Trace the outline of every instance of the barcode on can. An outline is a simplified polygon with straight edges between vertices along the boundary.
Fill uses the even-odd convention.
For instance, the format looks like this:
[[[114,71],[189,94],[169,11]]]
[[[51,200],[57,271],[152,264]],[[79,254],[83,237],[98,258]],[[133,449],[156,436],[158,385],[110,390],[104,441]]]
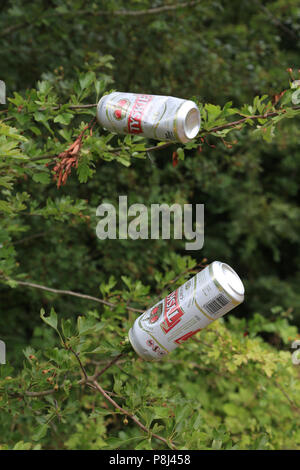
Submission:
[[[209,313],[214,314],[216,313],[230,302],[230,298],[229,300],[225,295],[221,293],[205,304],[204,303],[203,308]]]

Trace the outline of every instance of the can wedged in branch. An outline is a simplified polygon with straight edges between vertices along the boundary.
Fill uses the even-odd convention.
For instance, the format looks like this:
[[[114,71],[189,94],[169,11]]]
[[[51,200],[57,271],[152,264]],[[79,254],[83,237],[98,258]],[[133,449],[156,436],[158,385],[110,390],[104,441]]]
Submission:
[[[177,289],[171,293],[164,299],[160,301],[137,318],[133,326],[129,331],[129,339],[133,348],[139,356],[146,360],[158,360],[199,331],[243,302],[244,298],[244,286],[236,272],[229,265],[216,261],[209,265]]]
[[[162,141],[170,141],[186,143],[195,138],[199,131],[201,122],[200,113],[197,106],[193,101],[167,96],[114,92],[102,97],[98,103],[97,108],[97,118],[99,123],[109,131],[124,134],[142,135],[146,137]]]

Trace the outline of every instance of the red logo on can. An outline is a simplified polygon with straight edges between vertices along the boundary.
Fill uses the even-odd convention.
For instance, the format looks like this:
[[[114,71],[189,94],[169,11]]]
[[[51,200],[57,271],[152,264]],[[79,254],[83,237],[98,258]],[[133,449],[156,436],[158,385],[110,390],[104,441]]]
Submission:
[[[130,104],[130,101],[126,99],[120,99],[115,106],[115,109],[113,113],[114,118],[118,120],[121,120],[125,118],[128,108]]]
[[[147,345],[156,353],[160,356],[162,356],[166,354],[166,351],[162,350],[152,339],[148,339],[146,342]]]
[[[184,313],[181,309],[178,303],[178,289],[167,296],[165,301],[164,320],[161,324],[161,327],[164,332],[167,333],[176,325],[179,323]]]
[[[163,305],[162,301],[160,304],[152,309],[150,313],[150,318],[149,320],[151,324],[156,323],[159,319],[162,313]]]
[[[199,329],[198,329],[194,331],[192,331],[178,338],[174,341],[175,343],[180,344],[186,341],[191,337],[198,332],[202,330],[201,328]]]
[[[153,99],[151,95],[138,95],[134,103],[131,111],[128,118],[128,132],[132,134],[139,134],[143,132],[142,125],[142,118],[147,107],[149,102]]]

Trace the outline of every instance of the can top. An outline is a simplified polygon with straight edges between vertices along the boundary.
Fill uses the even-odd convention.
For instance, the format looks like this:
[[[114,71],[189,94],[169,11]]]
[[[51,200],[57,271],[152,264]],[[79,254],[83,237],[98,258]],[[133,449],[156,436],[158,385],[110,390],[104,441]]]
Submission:
[[[199,112],[196,108],[192,108],[188,113],[185,119],[184,124],[184,129],[187,139],[191,139],[195,138],[199,131],[200,127],[200,117]]]
[[[244,297],[244,293],[245,291],[244,286],[240,278],[236,272],[227,264],[219,261],[214,261],[212,265],[214,276],[216,280],[227,293],[228,293],[238,301],[242,301]]]
[[[201,118],[199,109],[194,101],[188,100],[184,100],[178,112],[177,121],[177,132],[180,142],[185,143],[189,142],[196,137],[200,129],[201,123]]]
[[[236,274],[234,270],[227,265],[223,263],[222,268],[223,271],[226,279],[230,287],[236,292],[240,295],[244,295],[244,287],[242,282],[238,275]]]

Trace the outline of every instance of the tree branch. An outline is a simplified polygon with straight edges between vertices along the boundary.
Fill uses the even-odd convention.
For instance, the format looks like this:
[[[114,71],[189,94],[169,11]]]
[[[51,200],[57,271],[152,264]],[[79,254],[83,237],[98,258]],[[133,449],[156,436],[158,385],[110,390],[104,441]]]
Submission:
[[[34,283],[16,280],[11,280],[22,286],[25,286],[39,289],[58,294],[64,295],[68,295],[94,301],[103,304],[112,308],[116,308],[118,306],[115,304],[96,297],[68,290],[63,290],[51,288],[46,286]],[[137,309],[129,306],[124,306],[127,310],[139,313],[143,313],[144,310]]]
[[[195,1],[173,4],[175,5],[167,5],[148,9],[140,10],[126,10],[104,11],[102,10],[94,12],[93,11],[85,10],[79,11],[79,13],[86,14],[92,14],[96,16],[108,15],[112,16],[116,15],[117,16],[136,16],[156,14],[168,11],[173,11],[182,8],[191,7],[199,4],[202,0],[195,0]]]
[[[67,105],[68,109],[74,109],[72,110],[81,109],[88,109],[92,108],[97,107],[98,103],[93,103],[89,104],[85,104],[71,105]],[[58,110],[62,108],[64,106],[66,106],[66,104],[58,104],[58,105],[51,107],[47,108],[43,107],[44,108],[39,108],[38,111],[43,112],[41,111],[50,110]],[[0,113],[6,113],[10,110],[8,109],[4,109],[6,110],[1,110]],[[2,121],[15,118],[12,116],[4,119]]]
[[[122,413],[133,421],[146,433],[149,435],[149,434],[153,437],[165,443],[168,447],[170,446],[175,450],[177,449],[176,448],[175,444],[171,441],[169,441],[161,436],[157,435],[159,434],[152,433],[150,429],[149,429],[145,426],[133,415],[116,403],[105,391],[98,383],[95,379],[93,383],[96,389],[102,394],[105,399],[111,403],[114,407],[115,408],[122,412]]]
[[[151,430],[145,426],[133,415],[119,405],[115,401],[110,395],[112,395],[103,389],[96,380],[96,378],[103,374],[103,373],[121,358],[125,354],[123,352],[117,356],[112,360],[100,371],[93,376],[89,377],[78,355],[71,347],[65,346],[67,350],[70,350],[77,360],[79,364],[81,370],[84,376],[84,378],[77,383],[83,385],[90,386],[95,389],[102,394],[105,399],[111,403],[114,407],[120,411],[129,418],[142,429],[145,433],[149,434],[153,437],[165,443],[169,447],[170,445],[173,449],[177,449],[176,448],[174,443],[155,433],[151,433]],[[29,397],[37,397],[44,396],[55,393],[55,389],[38,392],[25,392],[25,395]]]
[[[61,386],[57,389],[51,389],[40,391],[35,392],[27,391],[24,392],[25,396],[32,398],[41,397],[56,393],[58,392],[59,388],[61,388]],[[112,392],[105,390],[105,392],[109,395],[118,397],[118,395]],[[8,394],[12,397],[22,397],[24,396],[20,393],[21,394]],[[78,385],[89,383],[82,380],[78,382]]]
[[[24,27],[30,24],[28,23],[30,22],[25,22],[17,24],[8,27],[1,31],[0,37],[4,37],[12,33],[13,32],[23,28]]]
[[[272,382],[282,393],[288,401],[291,406],[291,408],[299,414],[300,414],[300,409],[298,405],[292,400],[288,394],[279,383],[275,378]]]
[[[279,28],[284,32],[294,39],[299,39],[298,35],[292,30],[289,28],[276,17],[272,14],[268,8],[259,1],[258,0],[254,0],[255,2],[262,11],[266,14],[273,24]]]
[[[176,450],[176,447],[173,441],[169,441],[163,437],[155,433],[152,433],[151,430],[141,423],[138,418],[130,413],[119,405],[111,396],[113,393],[104,390],[95,379],[94,377],[88,377],[84,368],[80,360],[80,367],[84,374],[86,378],[77,383],[89,386],[101,393],[106,400],[112,404],[114,408],[119,410],[123,414],[129,418],[143,430],[144,432],[161,441],[169,447],[170,445],[172,449]],[[32,398],[36,397],[40,397],[55,393],[58,390],[53,389],[37,392],[32,392],[26,391],[25,395]],[[112,361],[108,364],[106,369],[112,365],[117,360],[115,357],[115,361]],[[73,351],[77,359],[79,359],[77,354]],[[101,373],[105,372],[103,370]]]
[[[239,120],[230,122],[220,126],[215,127],[207,131],[204,130],[200,131],[200,134],[205,132],[208,134],[222,130],[233,127],[236,127],[242,124],[248,120],[266,119],[272,117],[277,116],[286,112],[286,110],[278,110],[280,111],[276,111],[263,114],[259,115],[253,115],[245,117]],[[299,110],[300,106],[294,106],[288,109]]]
[[[48,390],[47,390],[36,392],[25,391],[25,395],[29,397],[39,397],[44,396],[55,393],[58,390],[52,389]]]
[[[198,136],[204,135],[208,135],[225,129],[237,127],[247,121],[250,120],[267,119],[281,114],[286,112],[286,110],[278,110],[280,111],[275,111],[259,115],[253,115],[245,117],[235,121],[229,122],[223,125],[217,126],[211,129],[207,130],[203,129],[199,132]],[[174,142],[168,142],[161,145],[152,146],[145,149],[144,152],[157,151],[167,148],[174,144]],[[57,158],[57,155],[50,155],[46,156],[44,155],[39,157],[34,157],[29,160],[30,162],[35,161]],[[122,147],[118,147],[107,151],[113,153],[114,153],[122,149]],[[294,110],[299,110],[300,106],[295,106],[288,108]]]
[[[88,382],[88,376],[86,371],[82,363],[78,353],[75,352],[72,347],[68,346],[65,346],[67,350],[70,350],[75,357],[79,364],[81,370],[83,374],[85,382]]]
[[[91,15],[95,17],[102,16],[130,16],[134,17],[146,15],[159,14],[164,12],[173,11],[183,8],[196,6],[203,0],[195,0],[189,2],[179,3],[172,5],[166,5],[159,7],[141,10],[91,10],[93,9],[85,10],[80,10],[61,12],[53,11],[48,14],[46,13],[43,18],[45,19],[58,16],[66,16]],[[33,24],[33,22],[26,21],[21,23],[10,26],[5,29],[0,33],[0,37],[4,37],[16,31]]]
[[[97,372],[95,372],[94,376],[92,378],[93,381],[97,379],[99,377],[109,368],[114,364],[122,357],[123,357],[125,353],[123,352],[122,352],[109,362],[104,368]]]
[[[33,239],[42,237],[46,235],[50,232],[55,230],[55,228],[53,228],[46,231],[31,235],[23,238],[23,239],[15,241],[16,242],[11,242],[6,244],[6,246],[10,246],[12,245],[14,246],[20,244],[25,243],[28,241]]]
[[[70,105],[69,104],[68,109],[75,109],[73,110],[80,109],[87,109],[97,107],[98,102],[94,104],[88,104]],[[57,104],[59,105],[49,108],[41,108],[37,110],[40,111],[44,111],[48,109],[53,110],[57,110],[61,109],[62,106],[66,106],[62,104]]]

